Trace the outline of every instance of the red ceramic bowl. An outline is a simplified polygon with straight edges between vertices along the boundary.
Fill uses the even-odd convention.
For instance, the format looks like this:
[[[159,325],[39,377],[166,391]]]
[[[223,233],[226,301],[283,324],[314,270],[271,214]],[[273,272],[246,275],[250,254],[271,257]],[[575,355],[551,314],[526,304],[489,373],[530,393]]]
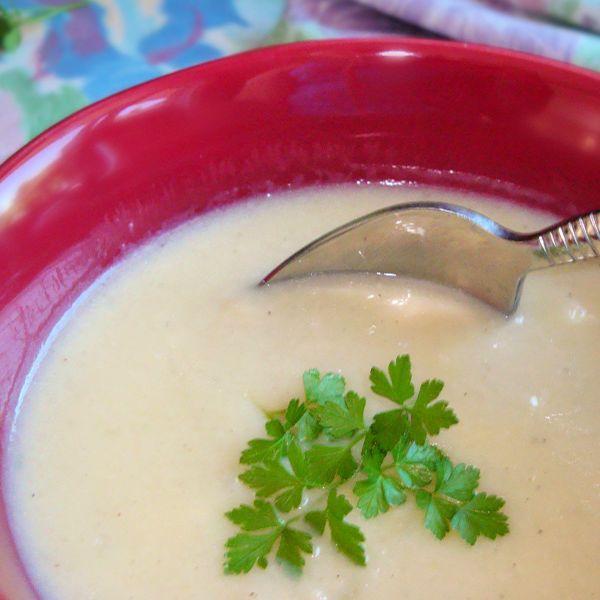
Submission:
[[[391,39],[316,42],[263,49],[191,68],[130,89],[89,107],[45,132],[0,167],[0,434],[6,442],[9,422],[24,380],[46,335],[75,298],[105,269],[151,235],[185,219],[257,193],[330,182],[406,180],[473,190],[547,209],[563,217],[600,206],[600,76],[545,60],[504,51],[442,42]],[[15,551],[0,494],[0,600],[28,600],[35,597]]]

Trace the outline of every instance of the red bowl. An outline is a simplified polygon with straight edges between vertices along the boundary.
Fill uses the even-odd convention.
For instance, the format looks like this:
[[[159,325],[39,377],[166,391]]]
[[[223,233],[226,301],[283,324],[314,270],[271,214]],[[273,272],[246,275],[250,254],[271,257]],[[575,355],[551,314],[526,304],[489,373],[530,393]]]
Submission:
[[[356,181],[412,181],[477,191],[552,211],[563,218],[598,206],[600,191],[600,76],[543,59],[500,50],[451,43],[417,40],[362,40],[315,42],[268,48],[204,64],[137,86],[84,109],[39,136],[0,167],[0,434],[6,444],[10,415],[18,401],[22,384],[47,334],[71,303],[100,273],[149,236],[183,220],[253,194],[320,183]],[[12,541],[1,494],[0,481],[0,600],[22,600],[35,598]]]

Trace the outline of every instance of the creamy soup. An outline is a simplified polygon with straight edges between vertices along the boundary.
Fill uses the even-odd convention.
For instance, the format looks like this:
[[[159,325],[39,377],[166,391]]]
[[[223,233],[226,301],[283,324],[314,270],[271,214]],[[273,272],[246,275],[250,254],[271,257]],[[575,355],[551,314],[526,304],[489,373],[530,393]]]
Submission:
[[[278,262],[317,235],[373,208],[406,200],[439,198],[472,205],[472,200],[428,190],[355,186],[293,193],[283,198],[265,198],[188,224],[150,243],[98,281],[65,317],[42,354],[22,398],[12,426],[5,477],[9,515],[22,559],[42,600],[325,599],[332,600],[378,598],[473,600],[511,599],[588,600],[600,597],[600,411],[599,406],[600,274],[598,261],[532,273],[527,279],[519,309],[510,319],[459,293],[414,280],[367,277],[328,277],[256,289],[255,283]],[[350,387],[371,398],[368,376],[371,365],[385,366],[396,355],[410,353],[416,382],[436,376],[446,383],[443,394],[461,422],[434,439],[457,461],[477,465],[482,471],[481,490],[504,497],[511,533],[494,541],[482,538],[471,548],[453,532],[440,542],[423,526],[423,514],[412,500],[366,522],[356,508],[349,516],[366,534],[367,567],[354,566],[333,549],[328,538],[314,537],[315,547],[301,577],[292,577],[273,560],[266,571],[255,568],[247,576],[223,574],[224,541],[237,531],[223,513],[254,498],[251,491],[239,483],[239,455],[249,439],[264,436],[264,411],[281,408],[302,392],[302,372],[309,368],[344,373]],[[530,229],[549,222],[548,217],[490,205],[484,210],[512,228]],[[386,404],[372,400],[378,411]]]

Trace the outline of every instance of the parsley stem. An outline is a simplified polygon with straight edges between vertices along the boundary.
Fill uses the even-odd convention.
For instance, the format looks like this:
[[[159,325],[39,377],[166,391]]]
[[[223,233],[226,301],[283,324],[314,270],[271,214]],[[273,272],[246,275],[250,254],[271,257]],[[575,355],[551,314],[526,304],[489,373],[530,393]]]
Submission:
[[[256,404],[255,405],[259,409],[265,416],[269,420],[281,418],[285,416],[285,409],[280,409],[271,411],[265,410],[261,408]]]
[[[353,447],[366,436],[367,432],[366,428],[365,430],[358,434],[347,446],[349,449]]]
[[[85,6],[88,4],[87,0],[60,5],[46,9],[26,17],[17,19],[14,23],[14,25],[19,27],[36,21],[48,19],[61,13],[74,10]]]

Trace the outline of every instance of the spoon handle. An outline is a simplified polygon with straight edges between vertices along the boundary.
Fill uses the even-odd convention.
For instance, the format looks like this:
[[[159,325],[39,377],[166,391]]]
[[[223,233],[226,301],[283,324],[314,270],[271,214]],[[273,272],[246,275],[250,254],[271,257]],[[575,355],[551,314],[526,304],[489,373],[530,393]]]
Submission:
[[[536,259],[532,269],[536,269],[583,260],[600,256],[600,211],[595,211],[565,222],[536,234],[537,240],[537,246],[534,252]]]

